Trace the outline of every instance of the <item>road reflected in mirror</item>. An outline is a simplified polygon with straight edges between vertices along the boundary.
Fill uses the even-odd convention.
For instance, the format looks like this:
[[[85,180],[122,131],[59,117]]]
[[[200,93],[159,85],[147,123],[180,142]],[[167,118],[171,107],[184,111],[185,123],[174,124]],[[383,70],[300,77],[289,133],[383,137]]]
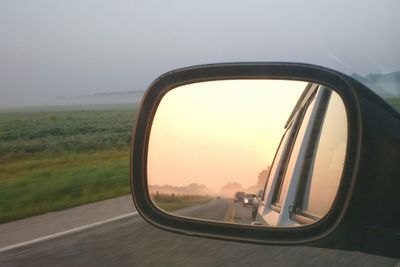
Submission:
[[[316,222],[328,213],[333,203],[339,187],[344,165],[347,143],[347,122],[346,111],[342,100],[333,90],[321,85],[302,81],[276,80],[253,80],[227,80],[193,83],[172,89],[162,99],[155,114],[149,138],[147,171],[150,197],[157,207],[170,214],[196,219],[261,226],[282,227],[294,227]]]

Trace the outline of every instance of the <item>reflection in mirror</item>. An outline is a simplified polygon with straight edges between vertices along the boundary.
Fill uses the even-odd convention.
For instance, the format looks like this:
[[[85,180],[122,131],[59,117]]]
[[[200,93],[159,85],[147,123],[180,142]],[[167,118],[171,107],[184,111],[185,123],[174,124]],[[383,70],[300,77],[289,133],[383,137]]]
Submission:
[[[149,190],[153,203],[163,211],[174,215],[196,219],[261,226],[290,227],[313,223],[324,217],[333,204],[341,179],[346,152],[347,140],[347,122],[346,111],[342,100],[334,91],[321,85],[302,81],[280,80],[252,80],[227,80],[193,83],[172,89],[162,98],[155,114],[149,138],[147,171]]]

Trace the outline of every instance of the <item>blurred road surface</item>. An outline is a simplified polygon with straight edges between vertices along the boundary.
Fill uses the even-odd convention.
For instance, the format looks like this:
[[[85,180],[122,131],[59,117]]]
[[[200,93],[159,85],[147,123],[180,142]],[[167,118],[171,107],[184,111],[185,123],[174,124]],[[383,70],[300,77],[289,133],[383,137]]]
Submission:
[[[276,247],[238,243],[197,238],[170,233],[158,229],[148,224],[139,215],[132,215],[125,217],[119,216],[125,214],[134,214],[132,203],[128,196],[112,200],[91,204],[76,208],[57,213],[48,214],[8,224],[0,225],[0,238],[3,239],[5,229],[11,231],[14,223],[14,230],[32,232],[40,228],[38,222],[45,223],[44,228],[51,228],[51,232],[56,228],[61,231],[65,231],[69,227],[75,227],[78,222],[89,221],[91,216],[103,221],[107,220],[104,206],[109,208],[114,205],[112,213],[114,217],[109,218],[122,217],[114,221],[107,222],[59,237],[0,252],[0,266],[167,266],[391,266],[400,265],[398,260],[355,252],[350,252],[324,249],[301,247]],[[231,202],[223,200],[216,200],[208,205],[232,207]],[[70,216],[64,226],[59,225],[58,217],[62,218],[65,213]],[[20,228],[27,222],[32,222],[31,231]],[[5,236],[18,235],[19,239],[13,239],[22,242],[21,236],[16,233],[9,233]],[[207,212],[212,217],[222,212]],[[247,212],[250,207],[236,213]],[[34,232],[28,237],[36,238]],[[46,217],[53,220],[46,222]],[[79,218],[71,218],[72,214]],[[41,234],[47,232],[42,230]],[[185,211],[190,212],[190,208]]]

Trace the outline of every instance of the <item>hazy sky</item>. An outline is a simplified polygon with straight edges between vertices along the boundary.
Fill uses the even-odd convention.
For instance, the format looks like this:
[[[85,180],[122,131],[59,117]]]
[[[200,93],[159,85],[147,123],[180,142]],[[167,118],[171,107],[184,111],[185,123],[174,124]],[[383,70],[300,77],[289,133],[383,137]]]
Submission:
[[[244,61],[297,61],[317,64],[329,67],[348,73],[385,73],[400,70],[400,56],[398,50],[400,46],[400,1],[346,1],[288,1],[195,1],[136,1],[69,0],[61,1],[45,0],[39,1],[1,0],[0,5],[0,107],[19,105],[35,105],[49,103],[58,96],[75,96],[106,92],[145,89],[152,80],[162,73],[175,68],[206,63]]]
[[[237,182],[246,187],[256,185],[258,180],[258,174],[271,164],[280,140],[284,131],[284,126],[289,116],[305,87],[307,83],[298,81],[250,80],[233,80],[197,83],[186,85],[168,92],[159,105],[152,126],[149,143],[148,162],[148,180],[151,185],[162,185],[185,186],[191,183],[203,184],[217,192],[225,185],[230,182]]]

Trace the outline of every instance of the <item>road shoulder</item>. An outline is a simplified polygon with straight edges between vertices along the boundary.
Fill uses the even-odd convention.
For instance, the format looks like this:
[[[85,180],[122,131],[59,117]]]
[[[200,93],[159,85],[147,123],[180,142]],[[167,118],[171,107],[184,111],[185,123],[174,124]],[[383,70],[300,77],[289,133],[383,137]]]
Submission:
[[[0,248],[1,248],[51,235],[92,224],[112,218],[127,214],[135,211],[131,195],[127,195],[111,199],[88,204],[60,211],[48,213],[41,215],[3,224],[0,224]]]

